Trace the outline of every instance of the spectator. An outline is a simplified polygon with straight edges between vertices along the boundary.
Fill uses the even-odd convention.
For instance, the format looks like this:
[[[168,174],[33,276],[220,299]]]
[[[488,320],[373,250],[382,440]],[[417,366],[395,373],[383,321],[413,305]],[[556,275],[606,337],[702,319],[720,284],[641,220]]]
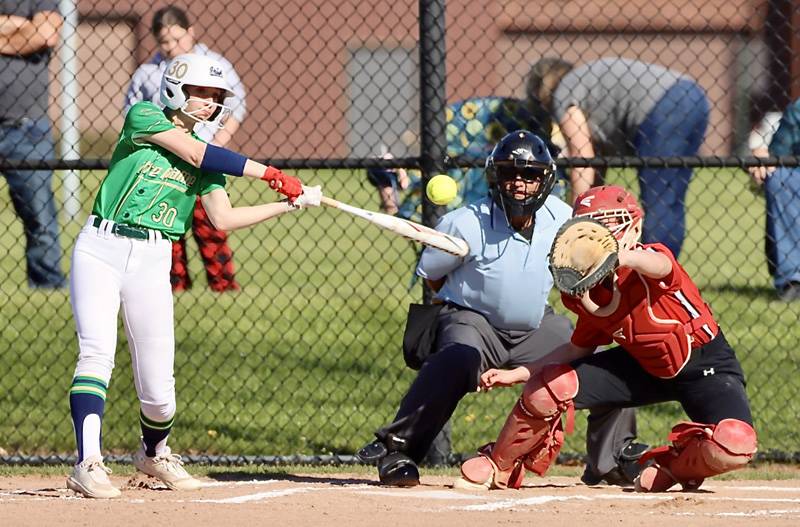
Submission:
[[[696,156],[704,138],[709,116],[709,104],[703,89],[693,80],[685,75],[658,65],[622,58],[605,58],[577,67],[558,59],[544,58],[532,66],[527,85],[528,97],[539,100],[559,124],[569,156],[590,158],[597,155],[676,156]],[[641,168],[638,172],[642,203],[646,212],[643,237],[644,242],[663,242],[678,257],[685,235],[685,198],[692,172],[690,167],[678,168]],[[572,192],[574,197],[602,182],[593,168],[571,169]]]
[[[763,187],[766,200],[766,248],[768,263],[780,301],[800,301],[800,167],[751,167],[750,172],[754,185]],[[783,116],[776,112],[767,113],[761,124],[751,133],[749,145],[753,155],[758,157],[777,156],[800,156],[800,98],[789,106]]]
[[[38,161],[55,157],[50,121],[47,116],[49,79],[48,66],[52,49],[56,46],[63,21],[56,0],[38,0],[29,2],[0,2],[0,159]],[[61,269],[61,252],[55,203],[51,186],[52,170],[26,170],[4,169],[3,174],[8,184],[13,205],[24,226],[28,283],[33,288],[63,288],[66,282]]]
[[[159,87],[167,62],[178,55],[189,52],[212,57],[221,63],[235,95],[226,99],[225,104],[233,110],[222,129],[209,123],[201,123],[194,130],[202,140],[224,147],[238,129],[246,114],[245,95],[244,87],[230,62],[201,43],[196,43],[194,29],[190,24],[187,14],[179,7],[167,6],[154,13],[151,30],[159,45],[159,52],[148,62],[140,66],[134,73],[125,99],[125,113],[135,102],[148,101],[163,106],[159,98]],[[233,255],[225,232],[214,228],[199,200],[194,212],[192,231],[203,259],[210,289],[219,292],[239,289],[234,274]],[[171,280],[173,291],[189,289],[192,284],[188,271],[185,237],[173,243]]]
[[[375,432],[377,439],[360,450],[357,455],[364,462],[377,464],[380,481],[386,485],[411,486],[419,483],[418,463],[424,458],[435,438],[452,414],[461,398],[476,390],[481,372],[501,364],[520,364],[543,356],[568,341],[571,330],[570,320],[554,313],[546,300],[553,283],[545,258],[557,229],[570,216],[570,207],[550,194],[555,181],[555,165],[544,142],[531,132],[517,131],[503,137],[488,157],[486,173],[491,195],[445,215],[437,225],[438,230],[464,238],[470,245],[470,254],[462,258],[428,248],[423,251],[416,273],[426,279],[443,304],[437,318],[436,352],[428,357],[401,403],[393,422]],[[614,483],[624,483],[610,475],[631,445],[633,412],[598,412],[590,423],[591,452],[609,466],[595,477],[591,474],[591,484],[606,476]]]
[[[395,169],[372,168],[367,170],[367,177],[369,182],[379,189],[380,207],[384,213],[394,215],[398,214],[399,210],[398,206],[400,202],[398,195],[398,190],[405,190],[409,187],[410,181],[407,171],[403,168]],[[385,146],[382,146],[379,159],[392,159],[393,155],[388,150]]]

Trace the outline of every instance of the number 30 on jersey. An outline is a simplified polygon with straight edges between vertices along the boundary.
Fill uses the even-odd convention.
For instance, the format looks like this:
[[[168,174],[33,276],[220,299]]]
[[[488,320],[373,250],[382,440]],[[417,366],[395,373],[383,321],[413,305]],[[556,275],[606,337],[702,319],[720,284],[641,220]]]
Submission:
[[[171,207],[165,202],[158,203],[158,211],[152,215],[152,219],[154,222],[161,223],[167,228],[171,228],[173,225],[177,215],[177,211],[175,207]]]

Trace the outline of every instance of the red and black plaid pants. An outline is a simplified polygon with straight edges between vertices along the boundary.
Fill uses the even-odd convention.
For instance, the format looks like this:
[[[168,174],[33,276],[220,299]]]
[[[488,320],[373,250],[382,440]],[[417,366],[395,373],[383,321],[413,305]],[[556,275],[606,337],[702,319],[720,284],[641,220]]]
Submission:
[[[223,231],[216,229],[211,222],[198,197],[193,216],[192,233],[197,243],[203,260],[210,290],[220,292],[239,289],[234,276],[233,254],[227,242],[227,234]],[[172,265],[170,277],[173,291],[180,291],[189,289],[193,284],[188,272],[185,238],[174,242],[172,248]]]

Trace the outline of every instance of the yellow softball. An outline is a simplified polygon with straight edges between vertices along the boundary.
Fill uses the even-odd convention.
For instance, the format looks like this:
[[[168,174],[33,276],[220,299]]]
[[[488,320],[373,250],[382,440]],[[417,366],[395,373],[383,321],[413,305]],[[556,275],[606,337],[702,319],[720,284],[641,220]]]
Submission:
[[[443,174],[439,174],[430,179],[426,188],[426,193],[431,202],[438,205],[446,205],[456,198],[458,189],[456,181],[452,178]]]

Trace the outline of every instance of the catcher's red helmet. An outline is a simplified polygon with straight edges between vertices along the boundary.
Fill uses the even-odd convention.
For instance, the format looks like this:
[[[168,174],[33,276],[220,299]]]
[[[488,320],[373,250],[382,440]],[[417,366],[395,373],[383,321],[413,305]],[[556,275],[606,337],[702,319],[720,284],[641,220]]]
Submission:
[[[642,224],[644,213],[635,197],[623,187],[612,185],[606,185],[592,188],[577,197],[573,210],[573,216],[587,216],[602,222],[610,229],[620,243],[621,248],[631,249],[640,241],[642,232]]]

